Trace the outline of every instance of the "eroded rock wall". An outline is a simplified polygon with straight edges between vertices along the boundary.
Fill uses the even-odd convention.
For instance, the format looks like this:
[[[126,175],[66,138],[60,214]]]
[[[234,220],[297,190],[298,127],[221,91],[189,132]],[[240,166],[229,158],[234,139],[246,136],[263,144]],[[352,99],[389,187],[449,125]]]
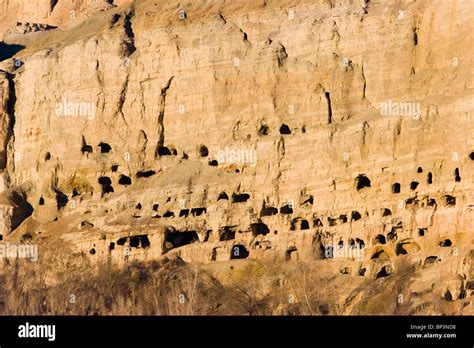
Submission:
[[[342,272],[358,276],[387,276],[396,271],[393,261],[404,255],[419,255],[419,263],[452,262],[451,272],[469,277],[472,247],[474,148],[472,137],[473,83],[471,50],[474,4],[466,1],[405,1],[389,3],[380,1],[260,2],[197,1],[183,7],[177,2],[138,1],[124,7],[104,11],[75,28],[46,35],[44,49],[27,49],[22,57],[23,65],[9,72],[14,77],[15,103],[8,116],[15,119],[13,145],[2,150],[10,155],[9,188],[28,183],[34,187],[27,195],[43,233],[62,234],[93,258],[112,255],[124,261],[135,249],[144,258],[175,252],[189,262],[211,262],[243,257],[263,259],[314,260],[328,258],[334,250],[363,250],[364,256],[347,256]]]

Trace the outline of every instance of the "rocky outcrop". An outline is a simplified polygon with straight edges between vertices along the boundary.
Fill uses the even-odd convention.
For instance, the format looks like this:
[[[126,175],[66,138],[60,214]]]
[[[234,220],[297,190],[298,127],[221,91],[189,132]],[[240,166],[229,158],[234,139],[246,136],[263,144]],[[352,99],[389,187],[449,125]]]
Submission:
[[[59,234],[93,259],[113,258],[121,262],[177,254],[187,262],[209,263],[242,258],[265,260],[275,259],[333,263],[344,276],[378,279],[397,273],[399,259],[409,259],[423,271],[431,266],[469,280],[474,219],[472,213],[474,166],[474,144],[470,138],[473,90],[472,53],[464,48],[472,44],[469,19],[474,10],[471,3],[405,1],[388,4],[337,1],[284,3],[277,1],[246,3],[238,6],[226,1],[198,2],[180,8],[177,2],[140,1],[98,12],[78,23],[45,34],[42,45],[32,44],[21,55],[21,67],[10,67],[3,80],[3,91],[14,91],[14,110],[8,97],[1,98],[4,121],[3,150],[9,190],[27,182],[33,187],[26,198],[35,211],[30,218],[41,223],[42,236]],[[452,299],[465,296],[460,287],[449,283],[446,288]],[[59,1],[51,13],[64,13],[66,4]]]

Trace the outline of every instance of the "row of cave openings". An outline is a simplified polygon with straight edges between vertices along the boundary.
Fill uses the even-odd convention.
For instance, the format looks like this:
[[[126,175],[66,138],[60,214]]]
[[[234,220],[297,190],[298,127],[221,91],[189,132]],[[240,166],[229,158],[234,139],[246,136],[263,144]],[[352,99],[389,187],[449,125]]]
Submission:
[[[99,178],[99,183],[102,187],[102,195],[114,192],[110,177],[104,176]],[[357,190],[371,187],[371,181],[364,173],[357,176],[355,185]],[[177,155],[177,149],[160,146],[157,150],[157,156],[168,156]],[[101,154],[107,154],[112,152],[112,147],[107,143],[101,142],[97,145]],[[82,142],[81,153],[86,154],[93,153],[93,147],[86,142],[83,135]],[[124,186],[128,186],[132,184],[132,179],[128,176],[121,174],[118,180],[118,184]],[[136,178],[144,178],[152,176],[157,173],[153,170],[144,170],[136,173]],[[209,157],[209,150],[205,145],[201,145],[199,149],[199,155],[202,157]],[[395,183],[390,187],[393,194],[401,193],[401,183]],[[455,168],[453,175],[455,182],[461,182],[461,177],[459,168]],[[280,134],[291,134],[290,128],[284,123],[280,128]],[[410,191],[415,191],[420,185],[420,181],[412,181],[409,185]],[[269,127],[264,124],[258,132],[262,135],[267,135],[269,132]],[[433,176],[432,172],[428,172],[426,178],[426,183],[430,186],[433,182]],[[211,166],[218,166],[218,161],[214,159],[210,159],[207,163]],[[111,167],[111,172],[117,172],[119,165],[115,164]],[[419,174],[423,173],[423,168],[418,166],[417,173]],[[474,152],[470,152],[469,158],[474,161]],[[45,158],[46,161],[52,157],[48,151]],[[183,158],[188,158],[185,152]],[[241,172],[237,167],[236,172]]]
[[[369,188],[372,186],[369,178],[364,174],[359,174],[356,179],[355,185],[357,190],[361,190],[365,188]],[[451,206],[456,205],[456,198],[449,195],[444,195],[444,204],[447,206]],[[392,184],[391,191],[395,194],[401,193],[401,184],[397,182]],[[461,182],[461,177],[460,173],[459,168],[455,168],[453,174],[455,182]],[[420,183],[419,181],[412,181],[409,185],[410,191],[415,191],[419,187]],[[426,183],[429,185],[433,184],[433,173],[428,172],[426,179]],[[428,205],[432,205],[436,204],[436,200],[431,199]],[[423,173],[423,168],[418,166],[417,173]],[[410,204],[413,199],[407,199],[405,203]],[[470,156],[474,161],[474,152]]]
[[[180,231],[172,228],[166,231],[165,243],[164,250],[170,250],[194,243],[199,242],[199,237],[197,231],[193,230]],[[236,233],[244,233],[251,232],[253,236],[266,235],[270,232],[269,228],[263,223],[260,222],[251,224],[249,231],[236,230],[238,226],[224,226],[219,229],[219,242],[236,240]],[[209,240],[212,230],[207,230],[202,241],[206,242]],[[277,234],[277,231],[273,232]]]
[[[356,189],[361,190],[365,188],[371,188],[371,180],[364,174],[359,174],[356,179]],[[401,193],[401,183],[393,183],[391,189],[392,193]],[[455,182],[461,182],[460,172],[459,168],[455,168],[453,175]],[[420,183],[419,181],[413,181],[409,185],[409,190],[414,191],[419,187]],[[429,185],[433,184],[433,176],[432,172],[428,172],[426,178],[426,183]],[[419,174],[423,173],[423,168],[418,166],[417,171],[418,175]],[[474,153],[472,153],[472,158],[474,161]]]
[[[376,246],[378,245],[382,246],[388,243],[395,243],[398,238],[397,230],[399,233],[402,227],[400,226],[393,227],[390,232],[386,235],[382,233],[377,235],[373,239],[372,244]],[[402,255],[407,255],[410,249],[405,247],[409,245],[414,247],[419,250],[419,246],[415,242],[405,240],[396,244],[395,253],[397,256]],[[357,238],[350,238],[347,242],[347,246],[350,248],[364,249],[366,245],[363,239]],[[383,249],[380,249],[375,251],[371,257],[371,259],[384,258],[389,258],[387,251]],[[445,238],[438,243],[439,247],[447,248],[453,246],[452,240]],[[417,231],[419,236],[425,236],[427,232],[427,228],[421,228]],[[337,244],[336,248],[343,249],[345,244],[341,237]],[[332,258],[325,253],[326,248],[322,247],[321,254],[324,258]]]
[[[199,241],[198,235],[196,231],[174,231],[167,231],[165,239],[164,248],[165,252],[177,248],[194,243]],[[249,256],[249,252],[245,246],[241,244],[236,244],[232,246],[230,253],[230,259],[244,259]],[[221,229],[220,240],[230,240],[235,238],[235,231],[231,231],[230,228],[225,227]],[[211,257],[211,261],[217,261],[217,249],[220,247],[215,247],[212,251]],[[207,231],[204,242],[207,242],[211,231]],[[230,236],[234,232],[234,237]]]
[[[175,156],[177,155],[177,151],[175,148],[171,147],[170,148],[163,146],[159,146],[156,151],[156,155],[157,157],[168,156]],[[85,155],[89,154],[94,153],[94,151],[93,146],[87,143],[84,136],[82,138],[81,152]],[[113,153],[112,152],[112,148],[109,144],[104,142],[100,142],[97,146],[100,153],[105,154]]]
[[[151,244],[149,239],[147,235],[134,235],[136,236],[125,237],[121,237],[115,242],[110,242],[108,249],[110,253],[118,246],[129,248],[129,252],[133,249],[144,249],[149,248]],[[92,256],[96,254],[95,243],[93,247],[89,252]]]
[[[199,238],[196,231],[168,231],[166,234],[164,250],[167,251],[184,246],[189,244],[198,242]],[[241,244],[236,244],[232,246],[230,253],[230,259],[244,259],[249,256],[249,252],[245,246]],[[236,226],[225,226],[220,229],[219,236],[219,241],[229,241],[235,239],[236,231]],[[262,224],[252,224],[251,229],[254,235],[268,233],[268,228]],[[211,256],[211,261],[217,261],[217,249],[220,247],[214,247]],[[203,242],[207,242],[212,231],[208,230],[206,234]]]

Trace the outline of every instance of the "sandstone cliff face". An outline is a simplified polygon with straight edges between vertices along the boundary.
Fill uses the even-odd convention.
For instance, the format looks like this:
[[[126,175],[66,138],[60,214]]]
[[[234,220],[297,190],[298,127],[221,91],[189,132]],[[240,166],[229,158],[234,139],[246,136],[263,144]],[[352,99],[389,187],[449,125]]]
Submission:
[[[439,292],[461,300],[470,294],[466,284],[472,279],[474,144],[472,139],[473,81],[472,29],[473,3],[462,1],[403,1],[388,4],[381,1],[262,1],[258,2],[198,1],[184,5],[176,1],[154,2],[145,0],[85,11],[86,1],[76,1],[74,9],[61,0],[54,6],[42,1],[33,16],[14,3],[28,22],[46,22],[60,27],[51,31],[9,37],[27,46],[17,54],[22,64],[5,61],[0,79],[1,150],[4,188],[9,192],[21,186],[34,210],[9,238],[19,238],[33,224],[43,237],[61,238],[96,260],[111,258],[119,262],[177,254],[187,262],[209,263],[243,258],[267,260],[279,259],[320,262],[347,277],[382,278],[397,272],[399,260],[409,260],[428,275],[411,286],[425,288],[453,276]],[[11,2],[3,2],[2,14],[11,13]],[[77,18],[66,18],[70,10],[77,10]],[[1,232],[6,238],[11,226]]]

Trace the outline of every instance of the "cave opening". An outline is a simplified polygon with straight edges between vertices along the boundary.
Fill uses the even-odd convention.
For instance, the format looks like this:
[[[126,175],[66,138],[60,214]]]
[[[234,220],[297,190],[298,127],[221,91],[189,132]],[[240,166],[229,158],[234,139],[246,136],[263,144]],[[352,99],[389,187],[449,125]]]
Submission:
[[[322,220],[319,218],[314,218],[313,221],[313,226],[316,227],[322,227],[323,225]]]
[[[158,156],[162,157],[163,156],[171,156],[172,154],[169,148],[164,146],[160,146],[158,149]]]
[[[327,120],[327,124],[331,124],[333,122],[332,105],[330,92],[324,92],[327,103],[327,113],[328,115]]]
[[[352,211],[351,214],[351,220],[353,221],[357,221],[361,219],[361,214],[357,211]]]
[[[260,214],[261,217],[266,216],[272,216],[277,214],[278,213],[278,209],[274,207],[268,206],[264,206],[261,211]]]
[[[375,238],[375,244],[386,244],[386,239],[384,235],[382,234],[378,234]]]
[[[392,227],[391,231],[387,234],[387,239],[391,241],[394,241],[398,239],[398,235],[395,227]]]
[[[432,184],[433,182],[433,176],[431,172],[429,172],[427,176],[427,184]]]
[[[288,248],[285,253],[285,261],[290,261],[292,258],[292,253],[296,252],[297,250],[298,249],[294,246],[292,246]]]
[[[360,249],[361,249],[365,248],[365,242],[361,239],[360,238],[356,238],[356,243],[358,244],[359,248]]]
[[[234,193],[232,196],[232,202],[235,203],[240,203],[248,201],[248,200],[250,197],[250,195],[245,193],[239,194]]]
[[[245,247],[244,245],[238,244],[239,245],[234,245],[231,250],[230,260],[231,259],[244,259],[248,257],[249,255],[249,253]]]
[[[265,235],[269,233],[270,231],[266,224],[262,223],[254,223],[250,225],[251,230],[254,236],[261,235]]]
[[[282,124],[280,128],[280,130],[279,130],[281,135],[290,135],[291,133],[291,131],[288,125],[284,124]]]
[[[454,172],[455,180],[457,182],[461,182],[461,178],[459,168],[456,168]]]
[[[429,198],[427,202],[427,206],[436,206],[436,200],[433,198]]]
[[[438,261],[438,257],[436,256],[429,256],[425,259],[424,264],[425,267],[433,264],[437,262]]]
[[[456,198],[453,196],[449,195],[445,195],[444,197],[444,201],[446,206],[455,206],[456,204]]]
[[[150,246],[150,244],[151,244],[147,235],[136,235],[138,236],[134,236],[130,237],[129,242],[129,246],[133,248],[146,248]]]
[[[82,140],[81,151],[83,154],[90,153],[94,152],[93,151],[93,149],[91,145],[87,144],[84,136],[82,136]]]
[[[102,153],[110,153],[112,150],[111,146],[109,144],[102,142],[98,145],[100,149],[101,154]]]
[[[227,192],[221,192],[218,197],[218,201],[221,200],[229,200],[229,198],[227,194],[225,193]]]
[[[142,171],[138,171],[136,174],[137,177],[140,178],[147,178],[152,176],[156,174],[156,171],[152,170],[146,170]]]
[[[452,241],[449,239],[445,239],[441,241],[439,245],[441,247],[448,247],[452,246]]]
[[[191,214],[194,216],[200,216],[207,213],[207,208],[203,207],[198,207],[200,208],[195,208],[191,209]]]
[[[327,218],[328,224],[330,226],[336,226],[337,222],[338,221],[334,218],[330,217]]]
[[[234,229],[234,227],[226,226],[220,230],[219,239],[219,241],[226,241],[235,239],[235,236],[236,232]]]
[[[196,231],[177,231],[175,232],[167,231],[165,240],[166,242],[171,244],[172,247],[168,249],[175,248],[177,248],[186,245],[200,241],[199,240],[198,235]]]
[[[371,258],[372,259],[390,259],[390,258],[388,254],[385,250],[381,249],[383,250],[378,250],[375,252],[373,254]]]
[[[98,179],[98,182],[101,186],[102,184],[102,193],[104,194],[114,192],[112,185],[112,182],[110,178],[106,176],[103,176]]]
[[[370,188],[371,186],[371,182],[369,178],[363,174],[361,174],[357,176],[356,181],[356,189],[359,190],[363,189],[364,188]]]
[[[307,220],[303,219],[304,220],[301,220],[300,226],[300,230],[308,230],[310,228],[309,223]]]
[[[293,213],[293,209],[291,205],[289,204],[285,205],[280,208],[280,213],[283,214],[291,214]]]
[[[384,277],[386,277],[393,273],[392,271],[392,267],[389,265],[384,265],[378,273],[377,272],[376,279],[378,279]]]
[[[207,157],[209,155],[209,151],[207,147],[205,145],[201,145],[199,151],[201,157]]]
[[[268,125],[262,125],[259,130],[259,135],[264,136],[268,135],[269,133],[269,129]]]
[[[401,191],[401,187],[400,183],[394,183],[392,186],[392,193],[400,193]]]
[[[132,182],[131,178],[127,176],[122,174],[123,175],[120,175],[118,182],[118,184],[123,186],[127,186],[132,184]]]
[[[69,200],[67,196],[63,193],[59,191],[56,191],[56,201],[58,209],[60,209],[66,206]]]

